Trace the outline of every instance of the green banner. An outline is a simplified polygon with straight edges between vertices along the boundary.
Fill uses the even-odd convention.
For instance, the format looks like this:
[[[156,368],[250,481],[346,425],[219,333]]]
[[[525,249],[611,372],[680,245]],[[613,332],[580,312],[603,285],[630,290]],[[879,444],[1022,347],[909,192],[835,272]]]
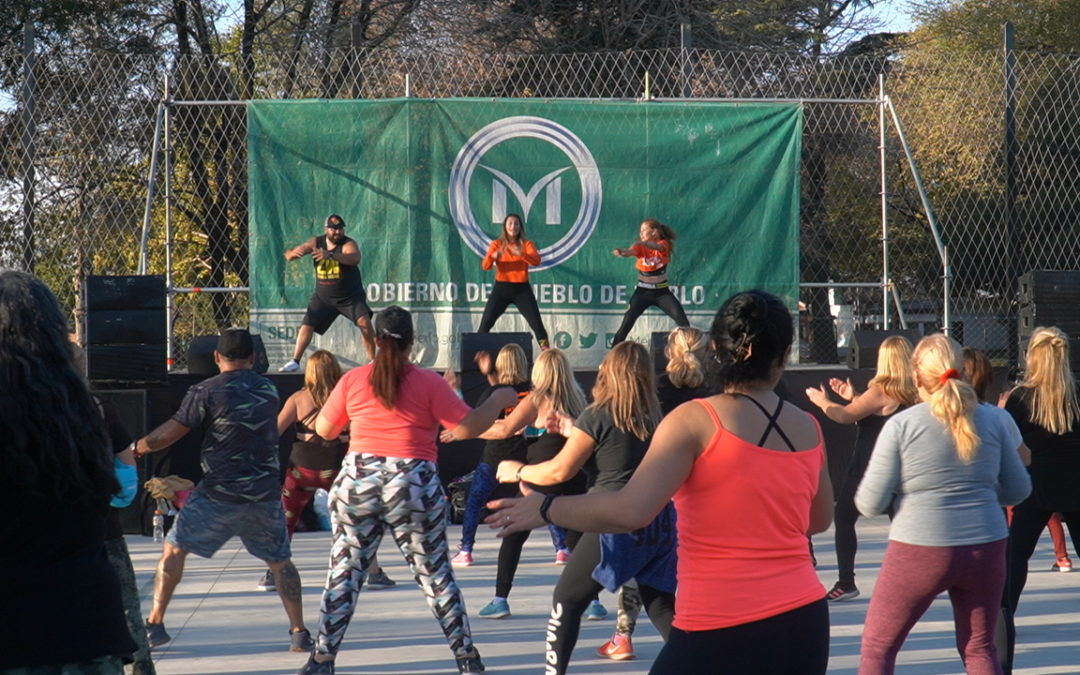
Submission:
[[[678,233],[669,270],[672,286],[694,324],[705,329],[720,302],[734,292],[756,286],[782,295],[794,309],[798,295],[799,170],[803,111],[798,104],[661,103],[505,100],[403,99],[375,101],[260,101],[248,103],[252,320],[273,355],[286,355],[315,283],[310,258],[286,263],[282,252],[319,233],[328,214],[341,214],[362,253],[361,271],[372,308],[400,303],[417,314],[419,357],[428,366],[451,364],[460,332],[474,331],[495,275],[479,267],[488,243],[499,234],[505,213],[523,214],[526,234],[541,250],[542,262],[530,275],[548,332],[580,368],[600,363],[637,280],[633,260],[613,256],[612,249],[630,247],[644,218],[656,217]],[[319,344],[362,362],[357,331],[342,318]],[[631,336],[644,340],[651,330],[669,330],[673,322],[657,310],[648,310]],[[512,306],[494,330],[528,330]]]

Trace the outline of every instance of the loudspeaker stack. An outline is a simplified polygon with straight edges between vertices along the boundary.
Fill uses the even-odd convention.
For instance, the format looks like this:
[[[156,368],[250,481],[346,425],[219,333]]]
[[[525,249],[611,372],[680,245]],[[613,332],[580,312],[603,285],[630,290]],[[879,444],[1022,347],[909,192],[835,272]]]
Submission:
[[[1045,270],[1034,270],[1020,276],[1018,287],[1018,330],[1020,366],[1023,370],[1024,358],[1031,335],[1037,327],[1057,327],[1069,336],[1071,369],[1075,372],[1080,372],[1080,271],[1072,270],[1059,271]]]
[[[914,330],[856,330],[852,334],[848,358],[848,367],[855,369],[876,369],[878,352],[883,341],[890,336],[897,335],[905,337],[913,347],[922,337],[918,331]]]
[[[494,361],[502,347],[510,343],[517,343],[524,351],[530,372],[533,362],[533,348],[532,335],[527,332],[504,332],[502,333],[463,333],[460,353],[459,374],[461,381],[461,390],[465,401],[471,405],[476,405],[477,400],[488,384],[484,375],[480,373],[474,359],[477,352],[487,351]]]
[[[86,351],[88,378],[96,384],[164,383],[167,379],[166,358],[166,328],[165,285],[163,276],[142,275],[138,276],[88,276],[84,285],[84,305],[86,309]]]

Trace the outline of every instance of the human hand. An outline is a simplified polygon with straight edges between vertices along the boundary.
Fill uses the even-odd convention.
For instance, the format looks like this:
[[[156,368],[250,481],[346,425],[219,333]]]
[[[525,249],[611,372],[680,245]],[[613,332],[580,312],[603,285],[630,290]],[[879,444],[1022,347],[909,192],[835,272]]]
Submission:
[[[829,403],[828,395],[823,384],[819,388],[809,387],[805,390],[805,394],[810,401],[818,407],[823,408]]]
[[[544,497],[541,493],[533,492],[520,498],[501,499],[488,502],[486,506],[493,512],[484,520],[493,529],[500,530],[497,536],[504,537],[515,532],[534,529],[545,524],[539,513]]]
[[[329,250],[320,248],[315,248],[312,252],[312,258],[316,261],[321,261],[329,259]]]
[[[496,477],[499,483],[513,483],[519,480],[517,473],[524,465],[522,462],[514,460],[502,460],[499,464],[496,470]]]
[[[565,414],[555,410],[550,410],[545,420],[545,427],[548,432],[557,434],[568,437],[572,431],[574,425],[575,419]]]
[[[459,440],[452,430],[447,429],[443,429],[439,435],[439,442],[446,444],[458,441]]]
[[[457,372],[451,367],[444,372],[443,379],[454,391],[460,390],[460,378]]]
[[[853,386],[849,378],[842,380],[838,378],[831,378],[829,381],[829,385],[833,392],[834,392],[843,399],[849,401],[853,400],[855,394]]]
[[[485,350],[481,350],[474,355],[473,359],[482,374],[487,375],[491,374],[494,370],[494,361],[489,352]]]

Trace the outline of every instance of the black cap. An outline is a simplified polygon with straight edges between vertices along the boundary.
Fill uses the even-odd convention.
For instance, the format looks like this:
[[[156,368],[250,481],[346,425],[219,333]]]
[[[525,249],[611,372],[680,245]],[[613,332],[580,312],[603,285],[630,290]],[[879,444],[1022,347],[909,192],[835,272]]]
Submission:
[[[244,328],[235,327],[223,330],[217,344],[217,351],[221,357],[230,360],[240,360],[250,358],[254,352],[254,346],[252,337],[249,331]]]
[[[405,343],[411,343],[414,337],[412,320],[410,312],[399,306],[390,306],[380,311],[376,316],[374,324],[376,337],[390,337]]]
[[[331,214],[326,218],[325,226],[328,227],[338,229],[345,229],[345,223],[343,219],[339,215],[335,214]]]

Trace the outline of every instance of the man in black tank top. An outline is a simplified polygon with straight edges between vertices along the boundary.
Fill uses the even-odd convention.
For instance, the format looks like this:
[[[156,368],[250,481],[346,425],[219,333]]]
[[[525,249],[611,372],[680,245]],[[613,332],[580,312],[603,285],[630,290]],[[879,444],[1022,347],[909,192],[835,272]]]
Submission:
[[[355,241],[344,234],[345,223],[340,216],[333,214],[327,218],[323,235],[311,238],[302,244],[285,252],[286,261],[296,260],[310,254],[314,263],[316,287],[305,313],[296,341],[293,357],[280,368],[278,372],[293,372],[299,370],[299,361],[311,341],[313,333],[324,334],[339,314],[347,317],[359,327],[369,359],[374,359],[375,347],[370,318],[373,314],[366,302],[366,295],[359,269],[361,254]]]

